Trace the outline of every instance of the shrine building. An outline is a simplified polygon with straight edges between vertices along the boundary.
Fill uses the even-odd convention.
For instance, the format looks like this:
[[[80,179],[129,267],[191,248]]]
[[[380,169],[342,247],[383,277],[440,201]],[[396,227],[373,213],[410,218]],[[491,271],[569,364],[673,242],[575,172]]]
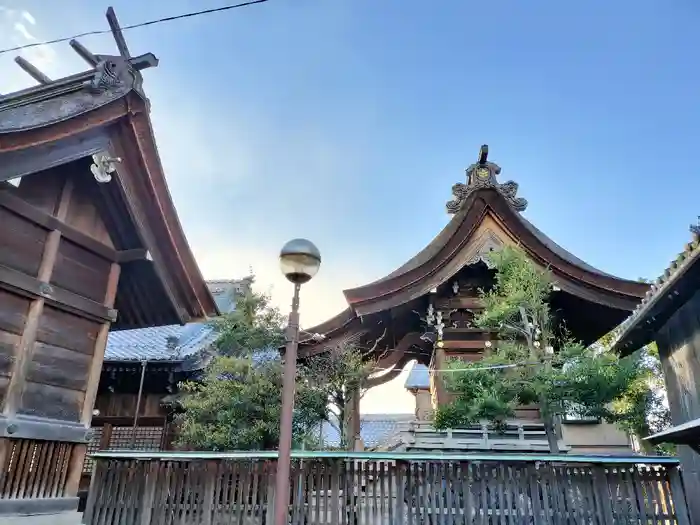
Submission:
[[[489,266],[488,253],[508,245],[519,245],[537,266],[550,269],[554,278],[550,305],[558,323],[564,323],[572,336],[586,344],[591,344],[613,329],[633,311],[647,292],[649,285],[608,274],[589,265],[557,244],[522,215],[529,203],[518,194],[518,183],[511,181],[500,182],[501,168],[489,160],[487,146],[482,146],[477,162],[466,169],[466,180],[452,186],[453,198],[445,206],[452,219],[430,244],[403,265],[386,276],[371,283],[343,291],[348,307],[336,316],[306,332],[325,336],[320,343],[318,337],[301,342],[300,358],[321,354],[325,348],[353,337],[369,349],[377,343],[378,368],[389,371],[371,380],[372,386],[394,379],[412,360],[417,363],[411,377],[418,379],[405,385],[416,395],[416,423],[427,431],[426,440],[420,442],[419,433],[407,437],[409,449],[537,451],[548,450],[538,407],[521,407],[515,421],[510,422],[513,439],[497,438],[484,429],[460,429],[472,432],[454,440],[458,429],[452,429],[449,439],[429,428],[430,415],[437,405],[447,402],[448,395],[437,371],[444,370],[449,359],[479,360],[497,334],[474,326],[473,318],[482,308],[478,290],[493,284],[494,272]],[[562,449],[579,453],[631,453],[629,438],[614,426],[599,421],[583,420],[573,415],[563,422],[560,431]],[[356,403],[353,432],[356,436],[359,417]]]
[[[17,92],[0,95],[0,353],[0,523],[79,524],[78,495],[108,336],[113,331],[195,322],[219,314],[216,303],[201,274],[182,229],[168,189],[149,114],[150,105],[143,88],[142,71],[159,63],[152,53],[132,56],[111,7],[106,14],[119,54],[94,54],[75,40],[69,44],[87,64],[85,71],[54,80],[19,56],[16,64],[36,81],[36,85]]]

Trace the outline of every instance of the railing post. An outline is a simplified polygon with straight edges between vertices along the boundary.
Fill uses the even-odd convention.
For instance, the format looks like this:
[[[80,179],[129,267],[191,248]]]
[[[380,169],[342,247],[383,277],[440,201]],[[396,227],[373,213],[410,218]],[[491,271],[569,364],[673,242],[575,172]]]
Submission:
[[[677,525],[689,525],[691,524],[689,512],[687,505],[684,487],[679,467],[667,469],[671,491],[672,500],[676,518]]]
[[[82,523],[89,525],[91,525],[94,514],[98,493],[101,492],[101,484],[104,480],[106,468],[105,466],[106,460],[95,459],[89,487],[85,510],[83,514]]]
[[[593,482],[595,497],[600,508],[600,513],[603,518],[603,523],[613,525],[614,523],[613,511],[611,497],[612,495],[609,486],[608,480],[605,471],[610,466],[602,465],[598,465],[592,468]]]
[[[160,462],[158,460],[148,461],[145,471],[146,471],[146,477],[141,496],[139,505],[140,513],[139,525],[150,525],[151,521],[154,503],[154,499],[158,478]]]
[[[406,498],[408,492],[406,484],[406,475],[405,473],[407,464],[406,462],[397,460],[395,463],[396,467],[395,471],[396,475],[396,510],[394,514],[394,522],[390,525],[404,525],[406,516],[404,511]],[[409,501],[408,508],[410,513],[411,504],[410,501],[411,495],[408,494]]]
[[[218,507],[218,502],[215,502],[215,498],[219,499],[216,489],[220,473],[219,468],[220,462],[214,461],[207,461],[204,466],[204,488],[202,508],[203,516],[202,515],[201,525],[212,525],[214,509]]]
[[[275,500],[277,496],[275,488],[276,486],[276,474],[278,466],[277,460],[271,460],[265,465],[272,468],[266,468],[267,475],[267,479],[266,483],[267,487],[267,496],[265,525],[274,525]]]

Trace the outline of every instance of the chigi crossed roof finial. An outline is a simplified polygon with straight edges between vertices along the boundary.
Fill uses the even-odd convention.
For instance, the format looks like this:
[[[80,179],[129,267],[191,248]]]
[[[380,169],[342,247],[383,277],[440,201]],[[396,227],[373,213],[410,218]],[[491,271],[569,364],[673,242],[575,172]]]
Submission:
[[[119,55],[108,55],[94,54],[74,38],[68,43],[74,51],[94,69],[93,77],[84,85],[94,92],[101,92],[117,87],[122,88],[133,89],[142,94],[142,79],[140,70],[158,66],[158,59],[151,53],[146,53],[138,56],[132,57],[113,8],[109,7],[105,14],[118,50]],[[62,80],[53,80],[46,75],[30,62],[21,56],[16,56],[15,63],[41,85],[35,89],[57,85]],[[13,95],[6,95],[1,99],[10,99]],[[23,90],[22,94],[30,90]]]
[[[489,146],[485,144],[480,147],[477,162],[471,165],[466,171],[467,184],[457,183],[452,188],[454,199],[447,202],[446,207],[448,213],[453,214],[460,211],[467,199],[474,191],[484,188],[492,188],[497,190],[509,203],[516,211],[521,212],[527,208],[527,200],[517,196],[518,184],[513,181],[508,181],[502,184],[498,182],[497,177],[502,169],[495,163],[488,161]]]

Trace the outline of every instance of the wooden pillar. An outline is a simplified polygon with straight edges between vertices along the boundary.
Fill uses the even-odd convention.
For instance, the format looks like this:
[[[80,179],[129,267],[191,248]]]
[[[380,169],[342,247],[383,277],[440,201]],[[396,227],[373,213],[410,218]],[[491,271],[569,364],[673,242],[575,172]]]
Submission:
[[[439,406],[447,403],[447,393],[445,385],[445,375],[444,371],[447,365],[446,353],[444,348],[436,344],[434,350],[433,371],[432,369],[433,377],[433,384],[435,389],[435,393],[438,407]]]
[[[100,328],[95,344],[95,348],[88,379],[86,392],[81,413],[80,421],[89,429],[92,418],[107,342],[111,322],[104,322]],[[69,497],[75,495],[78,491],[88,445],[81,444],[74,447],[69,468],[66,492]],[[113,263],[110,268],[103,304],[110,309],[114,308],[121,268],[119,264]]]

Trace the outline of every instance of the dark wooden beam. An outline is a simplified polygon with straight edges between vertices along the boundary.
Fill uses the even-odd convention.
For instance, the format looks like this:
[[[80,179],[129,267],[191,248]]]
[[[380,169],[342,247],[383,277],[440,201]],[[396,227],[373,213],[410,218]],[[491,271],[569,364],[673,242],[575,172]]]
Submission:
[[[151,257],[147,249],[132,249],[128,250],[117,251],[117,262],[121,264],[136,261],[144,261],[151,260]]]
[[[96,320],[104,322],[113,322],[116,318],[116,311],[106,307],[101,304],[81,296],[75,293],[45,282],[16,270],[0,265],[0,287],[12,290],[25,296],[34,299],[42,298],[49,305]]]
[[[125,417],[121,416],[95,416],[92,420],[92,427],[99,427],[108,424],[114,427],[126,426],[131,427],[134,421],[133,416],[129,416]],[[139,426],[143,426],[145,427],[152,426],[156,427],[165,425],[168,416],[140,416],[138,419]]]
[[[78,55],[90,65],[95,68],[99,61],[97,57],[78,41],[73,39],[68,43]]]
[[[0,500],[0,515],[11,516],[19,516],[26,517],[32,520],[32,516],[67,513],[77,511],[79,502],[79,497],[65,497],[63,498],[43,498],[25,499],[21,498]]]
[[[465,309],[474,310],[483,309],[483,302],[480,298],[466,297],[455,297],[451,298],[443,298],[435,300],[435,309],[446,309],[450,310],[455,309]]]
[[[77,443],[83,443],[87,442],[89,435],[89,428],[81,424],[30,416],[18,415],[0,415],[0,437],[5,437],[15,439],[28,439],[48,441],[57,441]]]
[[[19,198],[6,190],[0,190],[0,206],[5,208],[37,225],[49,230],[56,230],[60,232],[63,237],[93,253],[111,262],[116,262],[117,258],[117,252],[110,247],[66,224],[57,218],[44,212]]]
[[[109,138],[104,131],[91,131],[58,140],[52,143],[14,151],[2,153],[2,160],[0,164],[0,180],[12,179],[36,173],[63,165],[109,149]]]
[[[53,81],[51,79],[32,64],[21,56],[17,56],[14,60],[21,69],[22,69],[38,82],[43,85],[49,84]]]
[[[113,7],[109,6],[107,10],[106,17],[113,35],[115,41],[120,54],[123,58],[127,60],[131,57],[126,41],[124,37]]]

